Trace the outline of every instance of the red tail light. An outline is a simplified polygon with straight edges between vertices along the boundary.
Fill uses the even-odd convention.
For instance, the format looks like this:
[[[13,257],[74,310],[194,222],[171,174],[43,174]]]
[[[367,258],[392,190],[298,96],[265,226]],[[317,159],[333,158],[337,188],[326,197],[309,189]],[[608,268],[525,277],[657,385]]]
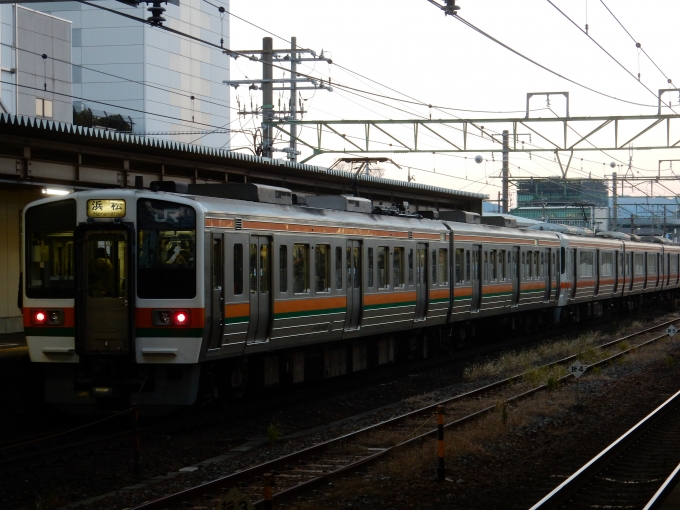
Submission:
[[[34,310],[32,314],[32,322],[37,325],[41,325],[46,323],[47,319],[47,315],[46,311],[42,310]]]
[[[173,324],[177,326],[188,326],[190,323],[190,315],[188,311],[175,311],[172,316],[173,320]]]

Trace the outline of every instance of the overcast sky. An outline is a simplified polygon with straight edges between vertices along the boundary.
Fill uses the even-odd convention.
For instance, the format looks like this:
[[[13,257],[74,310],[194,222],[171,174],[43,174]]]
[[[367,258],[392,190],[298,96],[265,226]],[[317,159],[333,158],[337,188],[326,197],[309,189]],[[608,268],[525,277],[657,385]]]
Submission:
[[[295,35],[299,46],[322,51],[336,63],[369,79],[353,74],[335,65],[320,63],[301,66],[302,71],[359,89],[449,108],[493,112],[487,113],[432,109],[433,118],[523,117],[527,92],[569,91],[571,116],[595,116],[656,114],[657,89],[675,87],[667,83],[667,76],[680,86],[677,51],[677,23],[680,13],[680,2],[659,1],[605,0],[607,6],[663,72],[659,72],[599,0],[556,0],[552,1],[582,29],[588,22],[590,35],[635,76],[641,74],[641,83],[624,70],[546,0],[458,0],[460,16],[507,45],[572,80],[606,94],[645,106],[639,106],[603,97],[546,72],[482,36],[424,0],[371,1],[347,0],[336,2],[304,0],[230,0],[231,13],[287,39]],[[387,177],[406,180],[409,166],[417,182],[487,193],[495,200],[499,186],[500,157],[480,152],[485,162],[475,165],[474,154],[386,154],[403,168],[386,165]],[[308,113],[304,119],[411,119],[430,114],[428,107],[375,98],[385,104],[368,100],[334,87],[334,91],[302,91]],[[628,164],[628,150],[604,154],[598,151],[575,153],[569,177],[611,175],[610,161]],[[511,175],[559,175],[559,166],[550,152],[534,156],[512,153]],[[230,19],[230,49],[237,50],[261,48],[262,37],[270,35],[234,17]],[[660,159],[680,158],[676,151],[633,151],[633,165],[638,176],[654,176]],[[231,80],[261,77],[261,65],[241,58],[231,63]],[[551,117],[544,96],[532,99],[532,115]],[[230,92],[235,107],[237,95],[249,110],[251,98],[246,86]],[[339,155],[316,156],[309,163],[328,167]],[[560,116],[565,114],[564,99],[551,97],[551,109]],[[344,143],[325,134],[323,143],[341,150]],[[259,124],[260,118],[244,117],[240,124],[247,129]],[[665,134],[661,130],[649,132],[647,140],[665,141]],[[252,143],[244,138],[233,138],[232,149]],[[435,148],[447,146],[431,137],[421,139]],[[653,195],[670,194],[658,185],[653,185]],[[251,100],[261,106],[261,91],[254,91]],[[289,46],[285,41],[274,37],[275,49]],[[310,142],[315,141],[315,133],[310,129],[303,131]],[[678,106],[678,93],[664,96]],[[642,183],[639,188],[650,194],[652,185]],[[312,154],[305,148],[300,160]],[[675,128],[675,139],[680,139],[680,128]],[[282,71],[275,71],[275,78],[282,77]]]

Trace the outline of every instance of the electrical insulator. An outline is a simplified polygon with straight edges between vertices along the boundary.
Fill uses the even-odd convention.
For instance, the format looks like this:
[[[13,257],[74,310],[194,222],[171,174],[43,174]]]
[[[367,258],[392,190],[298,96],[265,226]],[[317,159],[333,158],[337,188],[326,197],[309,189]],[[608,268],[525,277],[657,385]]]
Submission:
[[[161,16],[167,10],[161,6],[161,1],[149,1],[147,0],[146,4],[152,4],[147,10],[152,14],[147,19],[150,23],[156,25],[160,25],[167,20]]]

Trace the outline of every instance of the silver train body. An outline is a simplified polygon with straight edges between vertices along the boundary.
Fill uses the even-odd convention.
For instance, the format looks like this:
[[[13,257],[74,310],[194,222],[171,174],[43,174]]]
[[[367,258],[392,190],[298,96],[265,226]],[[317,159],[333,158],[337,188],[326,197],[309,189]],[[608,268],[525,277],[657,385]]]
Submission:
[[[631,308],[661,296],[669,297],[679,286],[680,247],[669,244],[566,235],[560,233],[377,214],[365,198],[332,197],[306,205],[292,205],[289,190],[253,185],[230,185],[229,198],[201,196],[205,187],[180,193],[124,189],[88,191],[31,202],[24,211],[23,296],[24,323],[31,361],[45,364],[46,402],[76,411],[126,406],[135,401],[148,413],[160,413],[225,393],[241,395],[248,386],[271,386],[332,377],[393,361],[402,356],[428,356],[467,341],[491,323],[494,337],[502,338],[508,330],[598,315],[612,308]]]

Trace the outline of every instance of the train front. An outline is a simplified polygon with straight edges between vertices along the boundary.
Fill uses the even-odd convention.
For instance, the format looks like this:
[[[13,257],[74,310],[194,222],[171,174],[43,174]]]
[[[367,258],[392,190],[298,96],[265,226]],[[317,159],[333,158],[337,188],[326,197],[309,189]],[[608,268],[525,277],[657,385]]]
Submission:
[[[196,276],[202,274],[201,230],[197,231],[197,212],[192,201],[179,197],[133,190],[99,190],[74,193],[65,197],[45,199],[29,204],[24,211],[23,306],[24,325],[31,361],[44,363],[46,402],[71,412],[110,411],[125,409],[135,402],[148,414],[164,414],[179,406],[192,405],[196,399],[200,370],[199,360],[204,326],[202,283]]]

